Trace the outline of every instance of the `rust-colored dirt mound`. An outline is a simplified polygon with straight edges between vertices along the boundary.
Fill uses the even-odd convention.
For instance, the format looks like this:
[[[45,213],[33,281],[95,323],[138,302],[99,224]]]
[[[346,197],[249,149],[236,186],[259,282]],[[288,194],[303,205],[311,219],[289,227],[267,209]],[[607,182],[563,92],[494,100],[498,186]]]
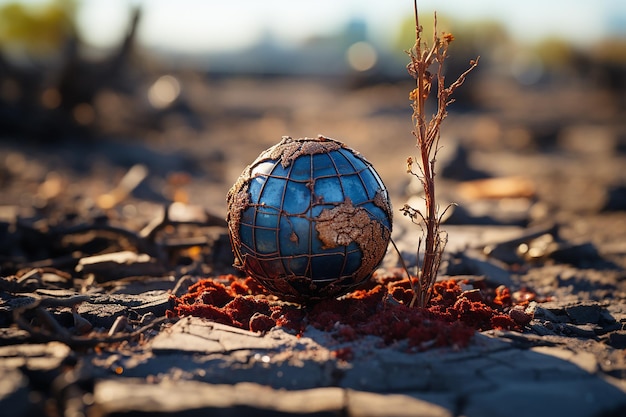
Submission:
[[[464,347],[469,343],[475,331],[494,329],[520,330],[531,318],[513,304],[523,305],[526,301],[514,303],[508,288],[501,286],[495,289],[490,288],[482,282],[447,280],[436,283],[430,307],[425,309],[407,306],[412,297],[409,281],[399,273],[376,274],[366,288],[358,290],[339,299],[328,299],[309,306],[300,306],[275,300],[250,278],[239,278],[233,275],[225,275],[199,281],[190,287],[187,294],[173,298],[175,308],[167,313],[172,316],[199,316],[232,326],[261,333],[279,325],[302,334],[307,325],[329,332],[338,340],[350,341],[366,335],[378,336],[387,344],[407,340],[410,348],[419,350],[434,346],[439,347],[447,346]],[[523,299],[528,300],[528,292]]]

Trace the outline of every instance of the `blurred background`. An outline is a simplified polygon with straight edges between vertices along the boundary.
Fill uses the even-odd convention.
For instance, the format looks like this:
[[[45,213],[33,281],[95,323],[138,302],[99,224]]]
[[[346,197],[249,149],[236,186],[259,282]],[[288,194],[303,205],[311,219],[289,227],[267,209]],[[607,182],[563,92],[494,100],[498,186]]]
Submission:
[[[292,1],[143,0],[0,0],[0,207],[10,207],[43,209],[60,200],[75,208],[118,209],[129,217],[150,208],[128,199],[157,204],[174,201],[202,205],[220,216],[225,215],[225,194],[245,166],[284,135],[298,137],[322,134],[343,141],[372,161],[389,188],[397,208],[418,191],[405,171],[407,156],[415,154],[408,95],[413,83],[406,72],[407,54],[414,41],[413,3],[409,0],[296,2]],[[440,30],[454,33],[446,74],[450,83],[468,67],[469,60],[480,56],[480,65],[458,92],[442,131],[441,174],[443,199],[451,201],[496,200],[501,214],[503,201],[517,214],[501,219],[491,208],[478,205],[468,212],[457,211],[456,221],[479,223],[491,215],[492,221],[527,224],[563,209],[576,213],[626,206],[624,163],[626,144],[626,4],[623,0],[574,1],[423,0],[418,4],[427,39],[432,30],[433,10],[437,10]],[[476,192],[476,180],[504,179],[504,196],[493,183]]]

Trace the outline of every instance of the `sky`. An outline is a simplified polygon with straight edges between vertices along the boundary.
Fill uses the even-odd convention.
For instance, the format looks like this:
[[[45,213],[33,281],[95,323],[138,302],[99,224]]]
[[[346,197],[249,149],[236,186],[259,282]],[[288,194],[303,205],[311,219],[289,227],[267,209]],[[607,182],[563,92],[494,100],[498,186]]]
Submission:
[[[413,0],[227,0],[79,0],[78,27],[84,40],[97,47],[105,47],[117,44],[127,29],[130,5],[141,5],[143,13],[138,33],[139,40],[146,46],[196,53],[234,50],[255,44],[262,36],[269,36],[288,45],[293,45],[312,36],[331,34],[338,31],[349,20],[356,17],[367,21],[372,37],[383,43],[391,41],[401,20],[412,14]],[[453,18],[469,20],[482,19],[499,19],[514,37],[523,42],[534,42],[546,36],[561,36],[583,46],[610,34],[626,37],[626,0],[525,0],[521,1],[487,0],[417,0],[421,13],[431,13],[434,9]],[[46,0],[23,0],[24,3],[40,3]],[[10,0],[0,0],[1,4]]]
[[[79,21],[85,37],[91,43],[101,47],[115,43],[126,27],[129,4],[141,4],[144,11],[138,37],[146,45],[192,52],[230,50],[252,45],[263,35],[269,35],[288,44],[295,44],[311,36],[336,32],[351,18],[358,17],[366,20],[374,38],[389,42],[399,22],[412,13],[413,2],[409,0],[262,0],[85,0],[80,10]],[[433,9],[457,19],[496,19],[501,21],[513,36],[524,42],[533,42],[546,36],[562,36],[580,44],[590,43],[611,33],[626,37],[626,0],[531,0],[515,1],[493,0],[418,0],[419,11],[431,13]]]

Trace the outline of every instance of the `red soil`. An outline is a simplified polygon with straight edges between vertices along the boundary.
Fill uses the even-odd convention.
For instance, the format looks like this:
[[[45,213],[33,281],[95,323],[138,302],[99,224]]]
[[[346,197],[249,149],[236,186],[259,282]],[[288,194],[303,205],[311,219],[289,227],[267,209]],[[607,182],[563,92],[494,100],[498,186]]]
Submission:
[[[375,274],[368,286],[339,299],[329,299],[304,307],[273,300],[260,285],[250,278],[239,278],[233,275],[220,276],[213,279],[204,279],[191,286],[186,294],[181,297],[172,296],[174,304],[173,311],[167,311],[170,316],[199,316],[221,323],[257,332],[265,332],[278,325],[301,334],[308,325],[331,333],[338,341],[351,341],[366,335],[379,336],[386,345],[406,339],[412,349],[425,349],[432,346],[446,346],[463,347],[467,345],[476,331],[495,329],[519,330],[530,321],[530,317],[520,307],[516,308],[510,290],[502,285],[494,290],[479,282],[471,285],[463,281],[448,280],[436,283],[430,306],[425,309],[408,307],[412,294],[409,281],[399,273]],[[350,359],[352,355],[351,349],[336,351],[336,356],[341,359]],[[529,302],[527,290],[518,305]]]

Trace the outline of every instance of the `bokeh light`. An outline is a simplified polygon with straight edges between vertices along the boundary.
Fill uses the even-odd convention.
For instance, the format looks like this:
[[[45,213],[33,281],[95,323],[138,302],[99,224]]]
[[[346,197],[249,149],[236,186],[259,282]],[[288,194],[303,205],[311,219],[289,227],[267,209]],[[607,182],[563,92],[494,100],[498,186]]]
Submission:
[[[357,71],[366,71],[374,67],[378,59],[377,53],[374,47],[367,42],[359,41],[350,46],[346,52],[346,58],[351,68]]]

